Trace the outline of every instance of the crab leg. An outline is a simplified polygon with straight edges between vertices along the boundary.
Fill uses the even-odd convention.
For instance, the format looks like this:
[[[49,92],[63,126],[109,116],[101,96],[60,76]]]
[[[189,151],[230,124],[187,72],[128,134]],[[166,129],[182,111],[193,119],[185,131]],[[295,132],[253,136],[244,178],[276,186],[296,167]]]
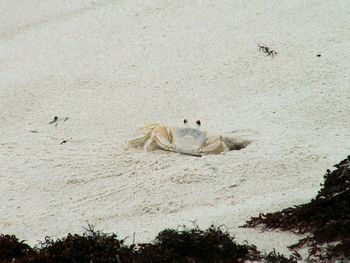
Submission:
[[[138,137],[129,141],[129,144],[135,147],[142,147],[147,150],[149,150],[157,148],[161,148],[167,150],[172,150],[173,148],[173,139],[171,131],[166,126],[158,124],[154,124],[143,127],[139,130],[143,133],[140,137]]]
[[[164,126],[161,126],[154,128],[151,132],[149,139],[146,142],[144,146],[144,150],[145,148],[146,150],[154,147],[154,143],[159,147],[166,150],[171,150],[172,148],[172,135],[170,131]]]
[[[134,147],[143,147],[145,143],[146,142],[150,139],[152,130],[145,130],[143,134],[142,135],[130,140],[129,140],[128,144]]]
[[[220,137],[217,137],[207,140],[204,146],[201,150],[201,152],[208,154],[218,154],[220,153],[229,151],[229,148],[224,141],[222,136],[218,136]]]

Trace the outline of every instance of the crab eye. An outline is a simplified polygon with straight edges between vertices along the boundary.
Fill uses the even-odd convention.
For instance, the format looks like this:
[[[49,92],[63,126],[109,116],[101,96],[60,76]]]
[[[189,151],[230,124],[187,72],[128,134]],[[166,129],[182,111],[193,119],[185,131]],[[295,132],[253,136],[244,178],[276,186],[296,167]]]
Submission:
[[[196,123],[199,127],[201,125],[201,121],[199,120],[197,120]]]
[[[184,124],[187,124],[188,120],[186,119],[184,119],[183,123],[184,121]]]

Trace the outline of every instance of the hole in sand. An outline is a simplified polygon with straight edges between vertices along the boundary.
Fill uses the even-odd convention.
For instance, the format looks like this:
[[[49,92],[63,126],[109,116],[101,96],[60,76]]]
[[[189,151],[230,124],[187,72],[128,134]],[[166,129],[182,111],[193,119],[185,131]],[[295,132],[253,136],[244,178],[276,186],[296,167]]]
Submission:
[[[240,150],[245,148],[253,141],[249,140],[240,139],[236,138],[224,137],[224,141],[225,143],[228,147],[230,151],[236,150]]]

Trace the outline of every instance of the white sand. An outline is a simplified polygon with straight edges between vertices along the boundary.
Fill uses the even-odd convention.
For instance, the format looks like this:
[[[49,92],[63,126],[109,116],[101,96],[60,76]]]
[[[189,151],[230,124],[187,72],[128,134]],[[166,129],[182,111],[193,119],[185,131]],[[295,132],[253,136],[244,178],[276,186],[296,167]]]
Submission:
[[[82,232],[88,222],[107,232],[117,232],[122,237],[136,235],[136,242],[151,241],[161,229],[185,224],[191,227],[194,220],[202,228],[224,224],[238,240],[248,240],[262,249],[276,249],[288,253],[286,247],[299,238],[292,234],[275,231],[262,233],[257,229],[241,229],[237,227],[254,215],[309,201],[317,192],[325,170],[350,153],[350,91],[350,1],[308,0],[279,1],[197,0],[191,1],[155,0],[101,1],[24,0],[0,2],[0,232],[14,234],[33,243],[47,236],[61,237],[70,232]],[[184,116],[192,122],[200,118],[205,129],[214,134],[236,131],[248,134],[255,141],[244,150],[200,158],[165,152],[147,152],[125,149],[126,141],[140,125],[155,122],[171,125],[180,125]],[[272,59],[259,51],[256,42],[263,42],[277,51],[279,55]],[[56,115],[61,118],[70,117],[67,121],[60,120],[56,125],[47,123]],[[61,146],[61,140],[69,140]]]

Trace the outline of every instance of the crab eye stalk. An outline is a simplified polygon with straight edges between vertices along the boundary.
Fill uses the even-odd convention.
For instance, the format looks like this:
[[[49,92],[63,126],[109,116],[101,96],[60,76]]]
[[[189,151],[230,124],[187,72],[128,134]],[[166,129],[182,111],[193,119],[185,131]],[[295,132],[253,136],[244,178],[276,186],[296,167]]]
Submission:
[[[201,121],[199,120],[197,120],[196,123],[198,126],[198,128],[201,124]]]
[[[183,121],[185,125],[189,122],[187,121],[189,120],[185,119]]]

